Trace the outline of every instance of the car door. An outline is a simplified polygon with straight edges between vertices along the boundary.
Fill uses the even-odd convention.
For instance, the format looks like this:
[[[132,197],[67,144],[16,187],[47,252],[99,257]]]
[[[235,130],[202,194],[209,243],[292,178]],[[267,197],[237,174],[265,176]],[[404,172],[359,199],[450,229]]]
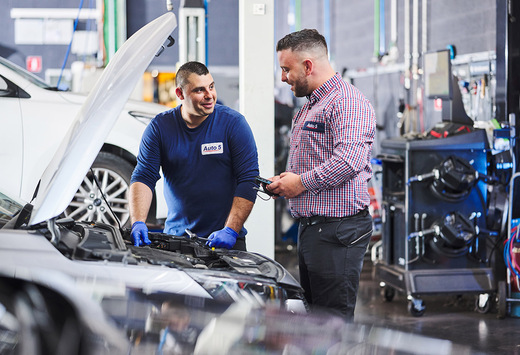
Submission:
[[[0,185],[5,191],[16,195],[20,195],[21,181],[23,161],[23,151],[22,122],[19,98],[20,89],[2,75],[0,75],[0,138]]]

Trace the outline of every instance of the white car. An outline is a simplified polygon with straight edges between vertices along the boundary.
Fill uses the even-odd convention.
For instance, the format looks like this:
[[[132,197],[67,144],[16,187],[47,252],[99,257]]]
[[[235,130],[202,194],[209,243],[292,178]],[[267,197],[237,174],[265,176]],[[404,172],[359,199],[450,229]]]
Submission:
[[[5,190],[28,201],[32,199],[39,180],[71,125],[75,116],[80,110],[87,96],[75,93],[60,91],[50,86],[38,77],[0,56],[0,125],[2,129],[2,144],[4,149],[0,150],[0,186]],[[131,174],[135,165],[141,136],[146,126],[154,116],[169,108],[158,104],[129,100],[121,112],[115,112],[119,117],[114,127],[103,143],[101,150],[69,206],[65,211],[66,215],[80,221],[95,221],[116,224],[107,207],[93,178],[93,174],[96,176],[111,208],[123,225],[129,221],[128,204],[128,191]],[[149,222],[166,217],[167,209],[162,198],[162,180],[158,185],[150,214]],[[92,135],[98,134],[93,130]]]
[[[280,264],[262,255],[243,251],[210,248],[196,236],[176,236],[153,232],[148,233],[152,244],[144,247],[133,247],[129,229],[100,222],[80,222],[62,215],[70,203],[101,148],[134,86],[161,46],[176,26],[175,14],[168,12],[144,27],[124,43],[106,68],[57,148],[54,156],[42,175],[34,202],[29,204],[0,192],[0,273],[8,276],[27,275],[44,270],[63,273],[79,282],[90,280],[97,286],[103,282],[115,286],[120,285],[150,293],[167,293],[225,302],[233,302],[245,299],[275,303],[281,308],[288,307],[306,312],[302,287]]]

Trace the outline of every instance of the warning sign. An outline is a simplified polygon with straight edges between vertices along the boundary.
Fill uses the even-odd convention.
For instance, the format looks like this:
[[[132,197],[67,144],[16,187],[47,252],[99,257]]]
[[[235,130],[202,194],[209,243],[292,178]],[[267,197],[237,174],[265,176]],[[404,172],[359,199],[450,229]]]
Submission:
[[[28,56],[26,60],[26,68],[29,72],[36,73],[40,73],[42,70],[42,57],[40,56]]]

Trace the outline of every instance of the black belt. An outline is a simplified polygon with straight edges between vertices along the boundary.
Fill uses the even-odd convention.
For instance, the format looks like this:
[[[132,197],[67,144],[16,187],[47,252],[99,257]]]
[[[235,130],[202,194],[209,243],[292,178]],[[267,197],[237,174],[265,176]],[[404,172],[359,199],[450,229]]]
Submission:
[[[342,217],[333,217],[319,216],[303,217],[299,219],[300,224],[304,225],[305,226],[309,226],[326,223],[337,222],[355,217],[362,216],[366,216],[368,213],[368,208],[366,208],[361,211],[357,213],[354,215]]]

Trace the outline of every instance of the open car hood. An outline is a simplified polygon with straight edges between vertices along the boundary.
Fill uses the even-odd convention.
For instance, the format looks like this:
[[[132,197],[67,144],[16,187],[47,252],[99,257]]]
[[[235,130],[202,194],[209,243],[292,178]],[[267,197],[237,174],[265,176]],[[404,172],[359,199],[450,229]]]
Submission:
[[[84,177],[90,168],[135,86],[154,57],[168,37],[177,26],[177,22],[174,13],[168,12],[143,27],[124,43],[104,70],[97,83],[91,91],[52,160],[42,176],[40,181],[37,195],[33,203],[34,207],[30,218],[29,225],[33,225],[57,216],[61,214],[72,200]]]

